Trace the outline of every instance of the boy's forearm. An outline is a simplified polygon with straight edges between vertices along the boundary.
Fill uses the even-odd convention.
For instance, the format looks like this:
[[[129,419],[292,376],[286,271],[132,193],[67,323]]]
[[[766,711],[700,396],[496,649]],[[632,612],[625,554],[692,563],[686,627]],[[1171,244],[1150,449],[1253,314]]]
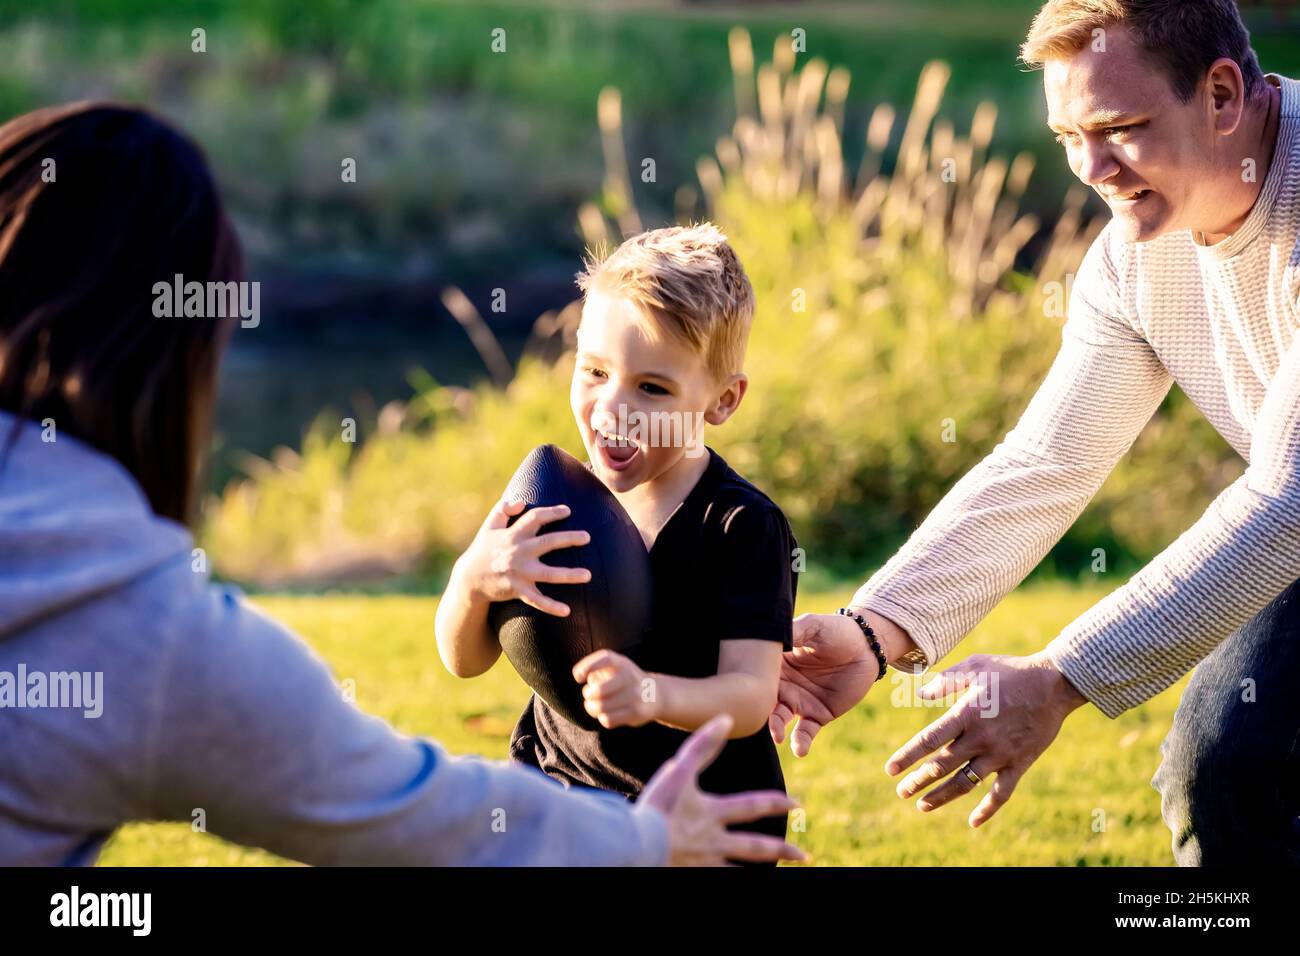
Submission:
[[[732,672],[705,678],[690,678],[661,674],[652,674],[656,696],[656,722],[684,730],[694,731],[720,713],[730,713],[734,722],[730,737],[734,739],[750,736],[765,727],[776,700],[776,686],[767,687],[755,675]]]
[[[500,645],[488,626],[488,609],[491,603],[477,598],[462,581],[459,563],[453,570],[439,604],[435,619],[436,640],[443,663],[455,676],[472,677],[484,673],[495,663],[500,654]]]

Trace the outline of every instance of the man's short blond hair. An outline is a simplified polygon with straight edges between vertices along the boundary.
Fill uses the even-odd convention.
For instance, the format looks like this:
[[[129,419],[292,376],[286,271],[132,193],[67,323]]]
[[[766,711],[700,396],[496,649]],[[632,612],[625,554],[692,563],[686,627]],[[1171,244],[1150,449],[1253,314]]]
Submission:
[[[1129,29],[1141,48],[1164,70],[1180,100],[1188,103],[1213,61],[1225,57],[1234,60],[1242,71],[1247,97],[1262,87],[1263,75],[1235,1],[1231,0],[1048,0],[1035,17],[1021,51],[1021,59],[1032,68],[1042,67],[1048,60],[1067,59],[1094,42],[1096,32],[1118,25]]]
[[[582,293],[598,292],[623,298],[665,330],[701,355],[713,376],[720,381],[742,371],[746,345],[755,310],[755,297],[750,281],[726,237],[716,226],[708,222],[685,227],[671,227],[648,231],[629,238],[605,259],[587,258],[585,271],[576,276]]]

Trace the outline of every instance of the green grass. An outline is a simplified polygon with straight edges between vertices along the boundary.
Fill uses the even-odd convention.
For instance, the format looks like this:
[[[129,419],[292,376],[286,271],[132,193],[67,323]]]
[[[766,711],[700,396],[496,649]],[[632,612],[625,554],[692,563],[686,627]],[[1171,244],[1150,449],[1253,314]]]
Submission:
[[[890,699],[902,690],[889,682],[874,689],[856,710],[821,733],[809,757],[799,761],[782,750],[789,789],[804,802],[806,830],[792,835],[822,865],[1172,865],[1168,833],[1160,818],[1158,794],[1148,785],[1182,687],[1181,683],[1145,705],[1112,722],[1089,706],[1071,716],[1056,743],[1023,780],[1013,800],[986,826],[974,832],[964,824],[974,796],[925,816],[894,795],[892,782],[880,768],[892,751],[939,713],[938,709],[894,706]],[[406,732],[433,736],[453,751],[504,758],[511,724],[526,698],[526,689],[504,662],[482,678],[463,682],[448,675],[438,660],[432,633],[436,597],[327,595],[259,598],[257,604],[304,636],[333,666],[337,679],[354,679],[358,704]],[[1092,585],[1038,584],[1021,589],[996,609],[946,663],[951,665],[971,653],[1026,653],[1039,648],[1118,580]],[[100,861],[105,865],[274,865],[286,862],[263,852],[232,845],[181,824],[131,824],[112,837]],[[851,586],[802,596],[799,611],[831,610],[850,596]],[[1105,832],[1093,831],[1099,809],[1105,816]]]

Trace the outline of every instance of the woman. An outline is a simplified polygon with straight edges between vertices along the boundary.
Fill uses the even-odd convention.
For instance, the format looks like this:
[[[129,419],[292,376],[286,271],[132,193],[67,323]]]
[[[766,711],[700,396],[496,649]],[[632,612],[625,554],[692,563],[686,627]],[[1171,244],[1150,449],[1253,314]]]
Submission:
[[[144,111],[114,105],[76,104],[33,112],[0,127],[0,864],[90,864],[115,828],[131,820],[200,820],[211,833],[309,863],[586,864],[720,863],[726,857],[760,860],[803,858],[781,839],[725,831],[725,824],[785,812],[794,805],[782,793],[704,796],[694,778],[726,741],[725,720],[703,728],[653,781],[636,807],[603,795],[568,793],[535,773],[447,755],[432,741],[408,738],[345,702],[322,662],[299,639],[205,577],[185,526],[195,517],[196,485],[208,439],[219,354],[236,319],[154,316],[154,283],[240,281],[240,252],[201,154],[193,145]]]

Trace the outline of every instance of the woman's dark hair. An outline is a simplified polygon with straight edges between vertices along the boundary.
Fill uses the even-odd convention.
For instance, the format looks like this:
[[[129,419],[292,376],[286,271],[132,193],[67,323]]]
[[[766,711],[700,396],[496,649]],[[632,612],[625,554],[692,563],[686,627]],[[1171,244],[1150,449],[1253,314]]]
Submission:
[[[57,434],[69,434],[114,457],[137,479],[156,514],[188,524],[195,516],[196,479],[207,450],[220,349],[232,319],[211,316],[162,318],[154,316],[155,282],[242,280],[241,252],[200,149],[165,123],[141,109],[112,104],[78,103],[33,111],[0,126],[0,409],[25,419],[54,421]]]

